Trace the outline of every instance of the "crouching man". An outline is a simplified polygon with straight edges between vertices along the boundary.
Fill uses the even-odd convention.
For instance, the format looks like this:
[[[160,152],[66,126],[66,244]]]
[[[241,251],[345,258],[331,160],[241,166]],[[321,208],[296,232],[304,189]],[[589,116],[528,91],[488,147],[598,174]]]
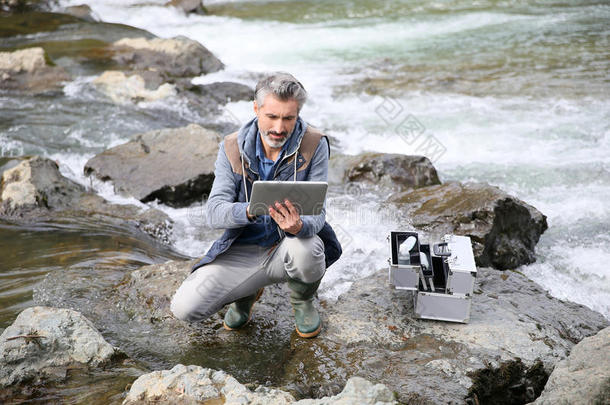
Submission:
[[[256,117],[247,123],[236,133],[226,136],[221,144],[215,166],[215,179],[207,204],[207,217],[210,227],[226,229],[224,233],[193,268],[189,276],[176,291],[171,303],[171,310],[177,318],[188,321],[202,321],[230,303],[224,318],[224,327],[230,331],[244,327],[251,318],[253,305],[260,296],[264,286],[286,281],[291,291],[290,299],[294,312],[297,334],[306,338],[318,336],[321,328],[320,317],[313,303],[314,297],[325,271],[341,254],[341,247],[332,228],[325,221],[325,209],[317,216],[301,216],[290,201],[279,202],[269,208],[269,215],[255,217],[249,213],[249,198],[254,180],[297,181],[327,181],[328,165],[330,150],[327,138],[300,118],[299,113],[308,96],[300,82],[288,73],[276,73],[265,78],[257,84],[254,97],[254,112]]]

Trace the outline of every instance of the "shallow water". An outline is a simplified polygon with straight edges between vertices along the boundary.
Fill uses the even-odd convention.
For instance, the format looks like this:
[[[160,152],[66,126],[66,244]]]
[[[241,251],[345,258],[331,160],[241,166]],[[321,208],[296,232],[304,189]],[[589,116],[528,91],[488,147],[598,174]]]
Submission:
[[[0,327],[1,331],[13,322],[18,313],[24,309],[35,304],[32,299],[33,288],[44,280],[47,274],[53,272],[71,273],[75,276],[67,282],[78,282],[82,272],[90,272],[95,275],[89,284],[80,284],[92,291],[118,281],[124,276],[125,272],[146,265],[185,257],[170,248],[157,243],[144,235],[134,237],[134,229],[118,228],[115,224],[105,223],[98,219],[91,221],[84,218],[74,218],[70,220],[31,223],[26,225],[0,221],[0,256],[2,260],[0,267]],[[74,295],[69,299],[78,300],[78,292],[66,287],[66,291]],[[88,300],[95,300],[95,295],[83,290]]]

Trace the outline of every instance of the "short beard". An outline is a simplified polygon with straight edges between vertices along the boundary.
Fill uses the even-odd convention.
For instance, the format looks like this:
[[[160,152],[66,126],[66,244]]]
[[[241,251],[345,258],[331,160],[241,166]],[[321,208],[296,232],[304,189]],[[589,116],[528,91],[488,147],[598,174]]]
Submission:
[[[262,136],[268,145],[272,148],[282,148],[284,144],[288,141],[289,137],[289,136],[284,137],[284,139],[280,141],[278,141],[271,139],[269,135],[269,131],[260,131]]]

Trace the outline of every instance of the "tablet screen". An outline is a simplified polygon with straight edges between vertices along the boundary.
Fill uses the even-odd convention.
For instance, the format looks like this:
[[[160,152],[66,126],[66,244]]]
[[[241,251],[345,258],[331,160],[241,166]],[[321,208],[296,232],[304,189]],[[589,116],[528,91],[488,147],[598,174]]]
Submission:
[[[274,205],[276,201],[282,202],[287,199],[296,207],[300,215],[319,215],[322,211],[328,186],[328,182],[300,181],[254,181],[249,211],[254,215],[269,215],[269,206]]]

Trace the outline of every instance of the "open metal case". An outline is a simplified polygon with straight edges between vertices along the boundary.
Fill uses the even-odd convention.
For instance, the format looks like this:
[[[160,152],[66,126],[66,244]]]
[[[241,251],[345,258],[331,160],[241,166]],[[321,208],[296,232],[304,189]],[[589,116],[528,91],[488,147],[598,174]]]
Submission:
[[[471,302],[474,285],[474,281],[477,272],[470,238],[466,236],[450,235],[445,235],[440,242],[432,245],[420,243],[418,234],[414,232],[406,232],[392,231],[388,237],[390,243],[389,276],[389,281],[395,288],[413,291],[415,315],[418,318],[467,323],[470,318]]]

